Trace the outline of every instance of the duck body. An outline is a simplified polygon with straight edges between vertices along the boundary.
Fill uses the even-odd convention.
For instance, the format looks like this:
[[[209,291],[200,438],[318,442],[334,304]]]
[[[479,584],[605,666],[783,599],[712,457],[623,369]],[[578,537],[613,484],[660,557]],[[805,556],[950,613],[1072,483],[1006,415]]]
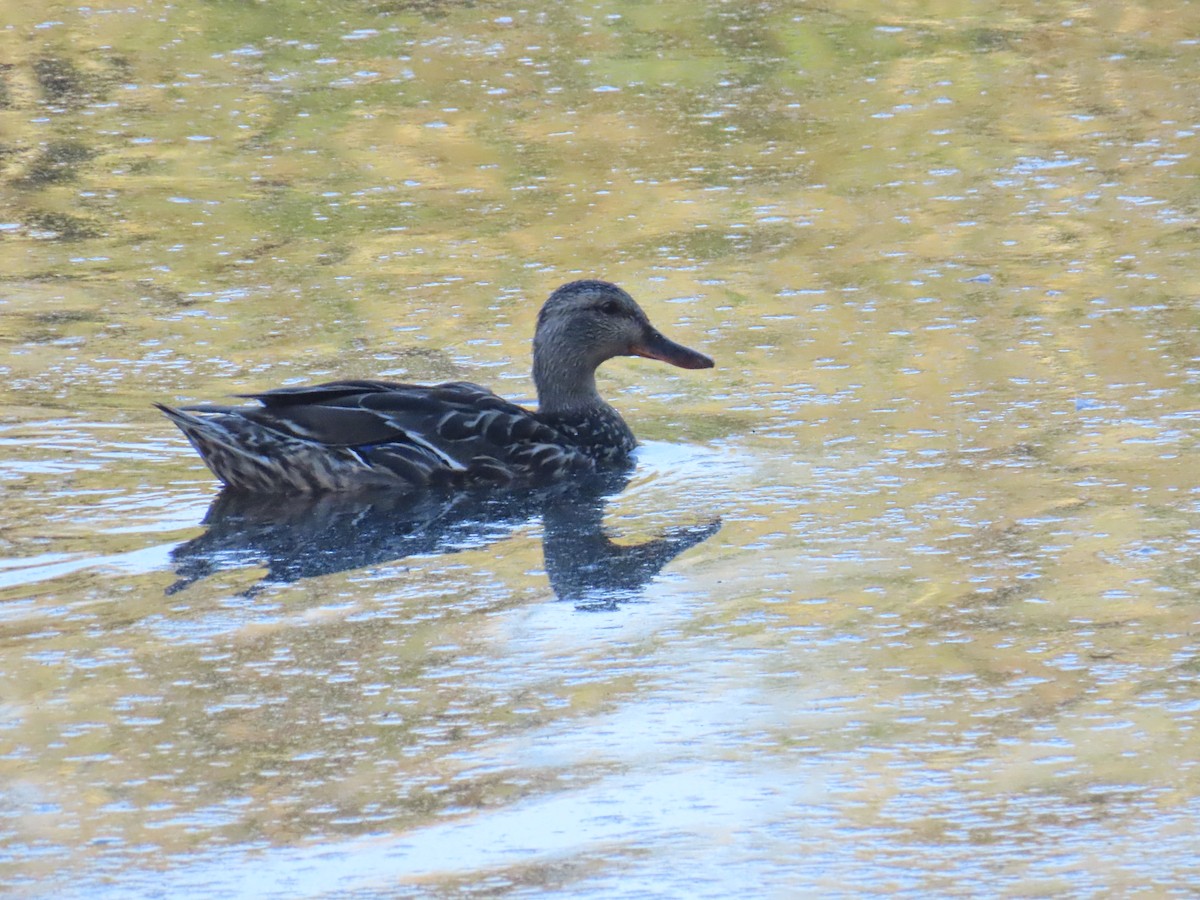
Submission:
[[[455,382],[429,386],[379,381],[339,381],[239,396],[259,401],[259,407],[198,406],[180,410],[159,406],[178,425],[216,476],[231,488],[256,493],[343,492],[376,488],[468,487],[487,484],[542,483],[625,460],[636,443],[631,432],[611,407],[579,417],[566,415],[542,416],[473,383]]]
[[[155,404],[180,428],[215,475],[231,489],[260,494],[281,494],[545,484],[571,475],[626,464],[637,440],[618,412],[599,397],[595,384],[595,367],[616,355],[642,355],[686,368],[711,368],[711,358],[662,337],[629,294],[606,281],[577,281],[558,288],[541,308],[534,340],[534,379],[540,403],[535,411],[506,400],[486,388],[467,382],[421,385],[369,380],[339,381],[238,396],[257,401],[259,406],[204,405],[179,409]]]

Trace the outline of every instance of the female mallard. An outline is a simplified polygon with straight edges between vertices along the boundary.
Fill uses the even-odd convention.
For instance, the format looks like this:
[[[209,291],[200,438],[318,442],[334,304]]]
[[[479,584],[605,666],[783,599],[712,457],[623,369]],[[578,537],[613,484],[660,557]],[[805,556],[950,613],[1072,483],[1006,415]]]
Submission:
[[[516,405],[473,383],[455,382],[429,386],[376,381],[341,381],[237,396],[258,400],[262,407],[192,406],[184,411],[156,404],[184,433],[213,473],[230,488],[257,493],[304,493],[374,489],[411,490],[434,486],[466,487],[477,484],[535,484],[625,461],[637,442],[623,418],[596,392],[595,371],[602,362],[619,355],[643,356],[691,369],[713,367],[712,359],[662,336],[627,291],[605,281],[579,280],[554,290],[539,313],[533,344],[533,377],[540,407],[535,411]]]

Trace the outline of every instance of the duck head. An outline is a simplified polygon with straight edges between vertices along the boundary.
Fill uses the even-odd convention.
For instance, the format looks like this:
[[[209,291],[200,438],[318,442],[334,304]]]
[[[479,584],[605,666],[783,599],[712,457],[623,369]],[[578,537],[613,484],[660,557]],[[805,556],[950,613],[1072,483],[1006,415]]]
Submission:
[[[627,292],[613,284],[597,280],[583,280],[565,284],[553,292],[540,311],[533,343],[533,377],[538,393],[540,409],[545,413],[585,409],[602,403],[595,386],[595,370],[600,364],[616,356],[639,356],[663,361],[682,368],[696,369],[713,367],[713,359],[669,339],[652,326],[646,314]]]

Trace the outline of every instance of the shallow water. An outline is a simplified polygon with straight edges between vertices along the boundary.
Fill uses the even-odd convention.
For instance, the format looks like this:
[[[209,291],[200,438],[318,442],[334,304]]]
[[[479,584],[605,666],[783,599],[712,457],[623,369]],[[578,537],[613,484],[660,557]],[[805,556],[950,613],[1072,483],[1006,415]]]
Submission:
[[[1196,336],[1200,20],[1188,5],[955,4],[481,4],[295,1],[268,4],[3,4],[0,92],[0,884],[29,896],[392,896],[473,893],[583,896],[1189,894],[1200,875],[1198,594],[1200,365]],[[333,377],[470,378],[529,401],[528,342],[539,303],[555,285],[585,275],[627,286],[666,333],[715,357],[716,370],[689,373],[634,359],[602,368],[602,387],[644,440],[632,478],[588,493],[450,505],[228,509],[185,441],[148,406]]]

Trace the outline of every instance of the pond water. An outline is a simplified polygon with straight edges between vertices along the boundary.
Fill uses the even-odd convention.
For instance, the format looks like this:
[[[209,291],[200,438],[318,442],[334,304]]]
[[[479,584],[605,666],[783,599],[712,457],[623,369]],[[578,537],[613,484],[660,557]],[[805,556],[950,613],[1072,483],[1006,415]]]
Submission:
[[[6,3],[0,37],[0,885],[29,896],[393,896],[550,893],[572,897],[1000,894],[1191,895],[1200,876],[1200,478],[1200,309],[1200,17],[1189,3],[591,3],[346,0]],[[714,357],[715,370],[682,371],[637,358],[607,363],[599,381],[643,441],[633,475],[599,487],[491,500],[255,505],[224,497],[181,435],[149,406],[340,377],[478,381],[529,402],[529,342],[538,305],[555,286],[578,277],[604,277],[628,288],[667,334]]]

